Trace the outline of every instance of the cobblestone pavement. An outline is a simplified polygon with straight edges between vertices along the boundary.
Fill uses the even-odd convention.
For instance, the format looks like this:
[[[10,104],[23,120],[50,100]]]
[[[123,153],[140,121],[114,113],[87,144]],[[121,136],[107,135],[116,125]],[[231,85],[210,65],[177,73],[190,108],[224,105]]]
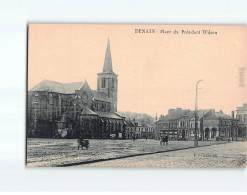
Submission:
[[[74,167],[110,167],[133,168],[246,168],[247,142],[233,142],[229,143],[209,146],[205,147],[194,148],[185,150],[173,151],[156,154],[147,155],[122,159],[114,160],[82,165],[76,166]]]
[[[162,151],[166,151],[186,148],[193,147],[193,141],[170,141],[168,145],[160,145],[159,141],[155,140],[151,140],[139,139],[135,141],[131,140],[100,140],[90,139],[90,144],[88,150],[78,150],[78,145],[76,139],[47,139],[27,138],[27,166],[30,167],[37,166],[41,167],[46,166],[58,166],[69,165],[77,163],[113,158],[117,158],[132,155],[151,153]],[[204,142],[199,142],[199,145],[210,145],[214,144],[225,143],[225,142],[206,141]]]

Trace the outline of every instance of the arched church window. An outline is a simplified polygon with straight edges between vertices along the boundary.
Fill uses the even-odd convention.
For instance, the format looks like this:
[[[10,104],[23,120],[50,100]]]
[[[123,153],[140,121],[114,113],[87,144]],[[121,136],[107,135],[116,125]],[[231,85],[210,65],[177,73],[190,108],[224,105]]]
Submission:
[[[107,111],[110,112],[110,105],[108,103],[107,107]]]
[[[46,106],[46,98],[47,97],[43,96],[41,98],[41,108],[44,108],[45,110]]]
[[[53,102],[54,106],[57,106],[57,101],[55,96],[53,99]]]
[[[114,78],[112,78],[112,88],[114,88]]]
[[[62,99],[61,101],[61,97],[62,96],[58,95],[58,104],[61,105]]]
[[[105,78],[102,78],[102,88],[105,88],[105,82],[106,84]]]
[[[36,96],[32,96],[32,104],[37,105],[38,103],[38,97]]]
[[[89,104],[88,103],[88,97],[87,93],[83,93],[82,98],[82,103],[85,105]]]
[[[49,94],[49,104],[53,104],[53,95],[51,94]]]
[[[104,111],[105,111],[105,104],[102,103],[101,106],[101,110]]]
[[[97,102],[93,102],[93,110],[96,111],[97,109]]]

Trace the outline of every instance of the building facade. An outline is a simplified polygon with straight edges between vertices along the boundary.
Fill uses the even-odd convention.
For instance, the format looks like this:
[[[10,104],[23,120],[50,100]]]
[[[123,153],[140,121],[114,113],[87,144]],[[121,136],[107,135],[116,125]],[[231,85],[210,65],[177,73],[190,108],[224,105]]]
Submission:
[[[188,109],[185,110],[181,108],[175,108],[177,109],[172,109],[168,110],[168,114],[166,116],[162,115],[161,116],[157,122],[157,132],[159,132],[161,137],[162,136],[164,135],[167,136],[171,140],[185,139],[186,135],[188,133],[187,129],[189,124],[187,123],[188,119],[187,116],[189,116],[190,110]]]
[[[136,125],[133,121],[129,120],[127,120],[126,122],[126,126],[125,133],[126,131],[125,136],[126,134],[125,138],[128,139],[132,139],[136,131]]]
[[[103,70],[104,71],[98,74],[97,85],[97,90],[92,90],[85,79],[85,82],[65,83],[59,83],[54,81],[44,80],[30,90],[28,91],[27,104],[27,137],[68,137],[75,138],[81,135],[86,138],[110,138],[112,137],[121,139],[125,137],[125,118],[117,113],[118,76],[113,72],[110,47],[110,43],[108,39]]]
[[[204,123],[203,127],[204,131],[204,137],[207,139],[216,139],[218,138],[224,140],[230,140],[233,135],[233,133],[237,127],[237,120],[225,114],[221,111],[220,112],[216,112],[209,116],[204,119]]]
[[[195,111],[191,111],[188,109],[184,109],[178,108],[176,109],[169,109],[167,116],[162,115],[157,122],[157,128],[160,135],[166,135],[172,140],[195,140]],[[197,137],[199,140],[210,139],[216,139],[216,138],[225,140],[229,139],[229,135],[232,136],[232,132],[236,129],[237,124],[237,120],[225,114],[221,111],[216,113],[214,109],[208,109],[204,110],[198,110],[196,114],[198,127],[197,132]]]
[[[237,116],[236,116],[238,120],[238,129],[235,134],[236,139],[238,139],[238,138],[246,140],[247,130],[247,105],[245,102],[242,107],[237,107],[236,113],[237,111]],[[234,113],[233,114],[234,116]]]
[[[141,124],[140,122],[128,120],[125,122],[127,123],[126,128],[126,139],[132,139],[134,137],[138,139],[154,139],[155,137],[154,127],[150,125],[146,124]]]
[[[151,125],[147,125],[145,124],[143,125],[144,127],[141,133],[141,137],[144,139],[154,139],[155,138],[154,127]]]

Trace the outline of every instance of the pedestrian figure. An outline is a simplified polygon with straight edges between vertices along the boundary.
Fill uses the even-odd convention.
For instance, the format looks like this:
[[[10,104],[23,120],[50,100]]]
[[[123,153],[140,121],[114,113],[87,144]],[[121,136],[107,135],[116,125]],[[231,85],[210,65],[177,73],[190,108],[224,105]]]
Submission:
[[[133,141],[135,141],[136,137],[135,134],[132,134]]]
[[[167,146],[168,144],[168,136],[165,136],[164,141]]]
[[[164,136],[161,136],[160,139],[160,145],[162,145],[163,144],[164,146]]]

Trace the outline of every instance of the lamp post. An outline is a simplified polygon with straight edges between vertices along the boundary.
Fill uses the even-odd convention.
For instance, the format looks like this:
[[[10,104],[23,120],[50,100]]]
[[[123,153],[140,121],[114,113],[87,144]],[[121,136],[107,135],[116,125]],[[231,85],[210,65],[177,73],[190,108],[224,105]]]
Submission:
[[[198,80],[196,84],[196,91],[195,106],[195,133],[194,146],[197,147],[198,145],[197,130],[198,125],[197,118],[197,108],[198,104],[197,106],[198,102],[198,84],[203,80]]]

